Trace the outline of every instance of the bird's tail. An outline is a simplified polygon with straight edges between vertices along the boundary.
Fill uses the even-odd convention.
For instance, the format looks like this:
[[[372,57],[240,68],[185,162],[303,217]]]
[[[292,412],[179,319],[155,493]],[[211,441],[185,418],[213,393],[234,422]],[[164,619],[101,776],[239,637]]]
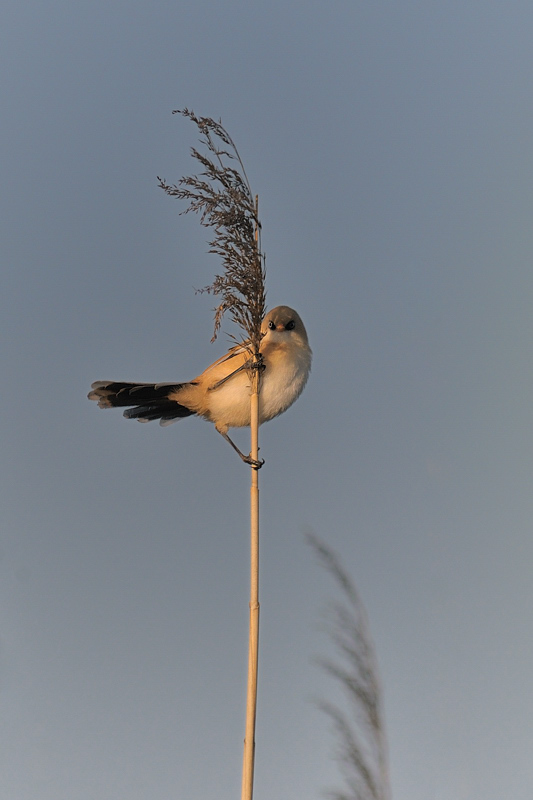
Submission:
[[[97,401],[100,408],[127,407],[124,413],[125,418],[136,419],[141,422],[146,422],[159,419],[162,426],[191,415],[195,412],[168,397],[184,384],[140,384],[99,381],[92,384],[92,391],[88,394],[88,398]]]

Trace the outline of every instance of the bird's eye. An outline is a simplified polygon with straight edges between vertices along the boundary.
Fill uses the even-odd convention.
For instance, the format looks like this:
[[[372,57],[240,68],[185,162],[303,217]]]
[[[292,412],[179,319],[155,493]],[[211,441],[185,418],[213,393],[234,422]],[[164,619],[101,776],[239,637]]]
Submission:
[[[275,323],[271,320],[268,324],[268,328],[271,330],[274,330],[276,326],[275,327]]]
[[[288,322],[285,327],[286,330],[293,330],[295,326],[295,324],[294,320],[292,320]]]

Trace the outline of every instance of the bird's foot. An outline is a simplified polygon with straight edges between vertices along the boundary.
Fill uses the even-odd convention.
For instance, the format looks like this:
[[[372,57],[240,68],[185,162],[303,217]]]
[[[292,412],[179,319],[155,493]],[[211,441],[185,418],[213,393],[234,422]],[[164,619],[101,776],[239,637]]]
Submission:
[[[257,460],[252,458],[251,455],[245,456],[241,453],[242,460],[253,468],[258,470],[264,465],[265,461],[264,459]]]

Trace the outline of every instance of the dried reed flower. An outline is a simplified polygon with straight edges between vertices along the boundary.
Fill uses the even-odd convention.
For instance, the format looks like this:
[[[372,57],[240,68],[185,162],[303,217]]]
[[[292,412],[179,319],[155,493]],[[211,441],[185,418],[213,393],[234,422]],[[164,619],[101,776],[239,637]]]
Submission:
[[[191,109],[175,110],[197,124],[200,134],[200,142],[208,150],[207,155],[191,147],[191,153],[204,169],[200,174],[181,178],[176,185],[170,185],[158,177],[159,185],[168,195],[189,201],[183,214],[193,211],[200,214],[201,225],[214,229],[214,237],[209,243],[211,252],[222,257],[224,268],[223,274],[217,274],[212,284],[201,290],[220,297],[220,304],[215,308],[214,341],[220,328],[223,316],[228,311],[233,321],[244,331],[252,354],[258,354],[261,338],[261,323],[265,313],[266,300],[265,281],[265,257],[261,250],[260,237],[261,224],[258,217],[257,198],[253,197],[242,160],[232,139],[220,122],[207,117],[197,117]]]
[[[320,701],[319,705],[332,721],[337,737],[337,751],[348,789],[331,791],[328,795],[335,800],[386,800],[390,798],[385,727],[383,722],[382,703],[376,656],[371,638],[365,609],[356,588],[336,555],[311,532],[306,537],[325,568],[335,579],[343,594],[345,603],[337,602],[331,606],[331,621],[328,625],[328,633],[343,662],[321,658],[319,663],[327,673],[336,679],[342,688],[349,703],[350,715],[331,703]]]

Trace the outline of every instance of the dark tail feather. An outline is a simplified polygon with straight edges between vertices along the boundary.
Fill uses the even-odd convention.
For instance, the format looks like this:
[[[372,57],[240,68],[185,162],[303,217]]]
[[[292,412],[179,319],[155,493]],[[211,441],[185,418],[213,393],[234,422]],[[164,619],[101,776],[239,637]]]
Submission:
[[[168,393],[179,388],[181,384],[140,384],[99,381],[92,384],[92,391],[88,394],[89,399],[98,401],[99,406],[103,408],[132,406],[143,403],[149,403],[161,400],[168,400]]]
[[[124,413],[125,417],[144,422],[160,419],[162,424],[169,424],[175,420],[189,416],[195,413],[186,407],[173,400],[169,400],[169,394],[184,384],[137,384],[100,381],[92,384],[92,391],[88,394],[89,399],[96,400],[100,408],[128,407]]]
[[[191,410],[181,405],[175,401],[166,400],[162,400],[153,403],[142,405],[124,410],[124,416],[129,419],[136,419],[141,422],[145,422],[160,419],[162,424],[170,424],[171,422],[194,414]]]

